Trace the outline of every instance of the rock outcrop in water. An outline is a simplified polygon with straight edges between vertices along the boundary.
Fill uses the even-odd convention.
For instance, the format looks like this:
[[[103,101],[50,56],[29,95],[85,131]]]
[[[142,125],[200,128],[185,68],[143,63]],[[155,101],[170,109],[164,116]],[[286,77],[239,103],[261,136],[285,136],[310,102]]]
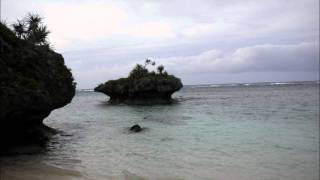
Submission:
[[[144,66],[139,64],[133,69],[127,78],[121,78],[117,80],[111,80],[103,84],[98,85],[94,90],[97,92],[101,92],[109,96],[110,98],[109,102],[112,103],[141,104],[141,105],[160,104],[165,104],[173,102],[172,101],[171,95],[183,87],[180,79],[168,74],[160,64],[157,69],[158,72],[151,71],[151,72],[147,69],[147,65],[155,65],[155,63],[147,59]]]
[[[143,130],[143,128],[141,128],[141,126],[137,124],[133,125],[132,128],[131,126],[129,130],[132,132],[139,132]]]
[[[4,24],[0,23],[0,141],[0,145],[2,149],[7,145],[16,143],[18,141],[24,142],[30,140],[38,141],[43,139],[45,134],[52,132],[42,124],[43,119],[49,115],[52,110],[62,107],[69,103],[75,94],[75,84],[70,70],[65,66],[63,57],[49,48],[48,44],[43,44],[20,38]]]

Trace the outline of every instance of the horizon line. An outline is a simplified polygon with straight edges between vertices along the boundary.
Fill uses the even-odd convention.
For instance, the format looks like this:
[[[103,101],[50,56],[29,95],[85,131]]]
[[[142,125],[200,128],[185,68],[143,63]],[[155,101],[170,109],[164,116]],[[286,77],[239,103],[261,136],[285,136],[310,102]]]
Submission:
[[[250,84],[255,84],[272,83],[309,83],[307,82],[312,83],[310,82],[314,83],[318,83],[320,82],[319,78],[318,80],[308,80],[292,81],[269,81],[253,82],[247,82],[239,83],[241,82],[235,83],[211,83],[195,84],[187,84],[183,86],[198,86],[215,85],[228,85],[232,84],[233,85]],[[76,88],[76,90],[92,90],[95,88]]]

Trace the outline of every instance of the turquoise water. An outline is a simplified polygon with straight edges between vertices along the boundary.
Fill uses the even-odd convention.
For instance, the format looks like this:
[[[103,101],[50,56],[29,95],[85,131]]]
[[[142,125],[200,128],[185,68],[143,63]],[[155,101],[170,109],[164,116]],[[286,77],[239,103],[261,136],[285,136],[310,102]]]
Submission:
[[[82,173],[77,179],[197,179],[238,180],[315,180],[319,178],[319,84],[272,84],[217,86],[187,86],[173,96],[179,103],[171,105],[144,106],[112,105],[106,104],[107,96],[93,92],[78,92],[70,104],[53,112],[44,122],[49,126],[63,131],[49,142],[46,153],[41,154],[13,157],[15,162],[44,164],[63,169],[73,170]],[[129,133],[127,127],[137,123],[147,129],[141,133]]]

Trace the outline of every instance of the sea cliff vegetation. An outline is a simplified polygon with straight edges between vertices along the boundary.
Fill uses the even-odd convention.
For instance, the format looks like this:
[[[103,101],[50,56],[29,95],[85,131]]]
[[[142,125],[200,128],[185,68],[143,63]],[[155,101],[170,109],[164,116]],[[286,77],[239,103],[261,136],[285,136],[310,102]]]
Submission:
[[[144,65],[138,64],[134,67],[126,78],[122,78],[115,80],[111,80],[97,86],[94,90],[98,92],[102,92],[110,97],[109,103],[114,103],[141,104],[158,104],[171,103],[172,101],[171,95],[178,90],[183,87],[180,79],[172,75],[170,75],[164,70],[164,66],[162,65],[157,66],[156,71],[150,71],[147,67],[151,66],[155,67],[156,63],[147,58]]]
[[[17,141],[26,142],[29,140],[42,139],[41,132],[44,128],[42,123],[43,119],[49,115],[52,110],[62,107],[69,103],[75,94],[75,84],[70,70],[66,67],[62,55],[55,52],[51,48],[47,39],[49,32],[46,27],[42,22],[42,18],[37,15],[29,14],[27,17],[14,24],[11,29],[4,23],[0,23],[0,139],[2,150],[9,144],[16,143]]]

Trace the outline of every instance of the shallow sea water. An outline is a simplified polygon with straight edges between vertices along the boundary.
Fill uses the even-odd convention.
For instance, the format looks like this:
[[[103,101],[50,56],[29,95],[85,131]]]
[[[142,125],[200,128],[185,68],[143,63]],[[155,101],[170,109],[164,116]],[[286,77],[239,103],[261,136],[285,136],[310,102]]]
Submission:
[[[46,153],[8,157],[3,158],[3,172],[17,174],[23,177],[23,173],[33,172],[40,180],[44,177],[55,179],[190,179],[241,180],[319,180],[319,83],[303,83],[301,84],[288,84],[225,86],[187,86],[173,95],[179,102],[171,105],[142,106],[114,105],[106,104],[107,96],[93,92],[78,92],[70,104],[53,112],[44,122],[49,126],[62,131],[48,143]],[[137,133],[129,133],[127,128],[137,123],[146,128],[145,132]]]

